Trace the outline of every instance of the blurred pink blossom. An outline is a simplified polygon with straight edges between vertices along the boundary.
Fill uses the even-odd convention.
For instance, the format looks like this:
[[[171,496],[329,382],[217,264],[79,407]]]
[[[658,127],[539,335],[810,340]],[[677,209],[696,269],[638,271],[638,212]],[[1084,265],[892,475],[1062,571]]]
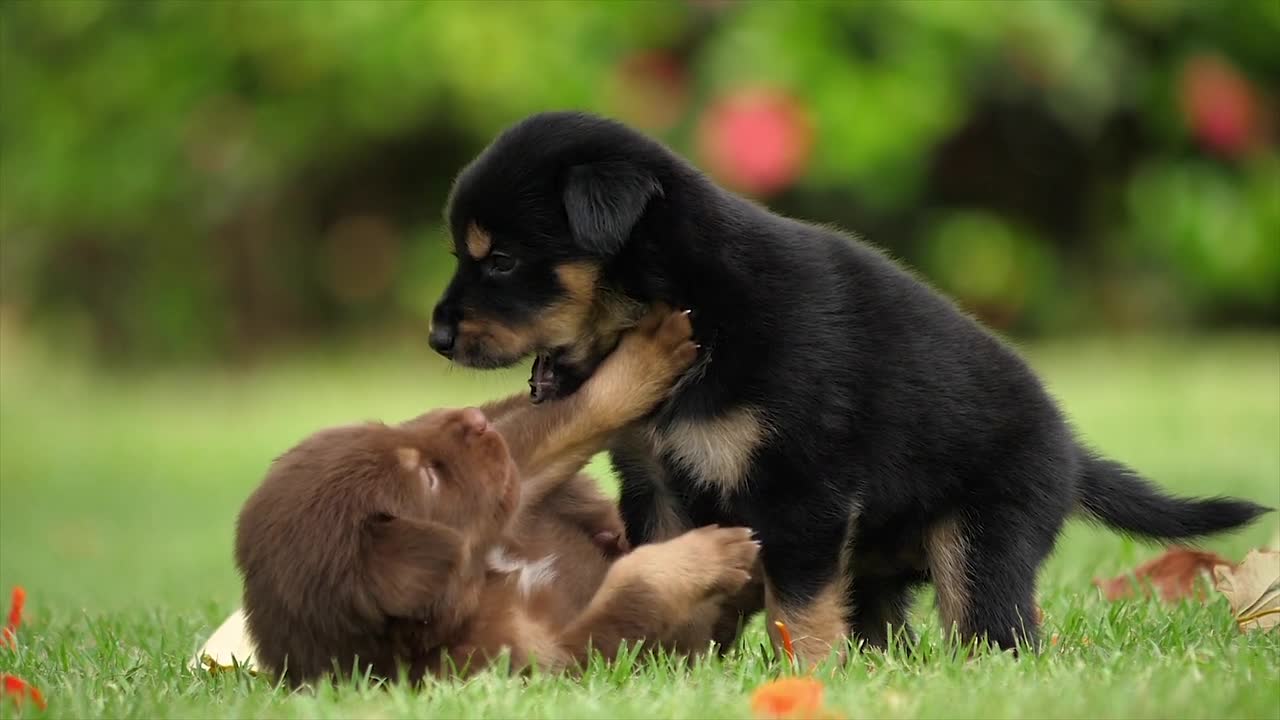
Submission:
[[[813,144],[813,128],[806,110],[796,98],[781,89],[754,87],[735,90],[713,101],[700,120],[697,139],[699,151],[710,172],[730,187],[755,195],[770,195],[788,187],[800,177],[807,164]]]
[[[1253,87],[1236,69],[1223,59],[1215,55],[1199,54],[1189,59],[1182,68],[1179,91],[1183,113],[1197,139],[1211,150],[1230,156],[1238,156],[1248,151],[1259,137],[1258,104]]]

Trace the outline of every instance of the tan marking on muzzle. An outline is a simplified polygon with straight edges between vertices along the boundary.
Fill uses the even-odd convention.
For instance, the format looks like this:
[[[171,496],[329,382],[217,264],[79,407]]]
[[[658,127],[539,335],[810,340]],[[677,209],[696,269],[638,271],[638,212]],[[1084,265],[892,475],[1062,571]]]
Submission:
[[[535,339],[531,331],[525,328],[514,328],[493,320],[478,318],[462,320],[458,326],[458,342],[460,350],[465,353],[480,344],[488,354],[507,357],[522,356],[528,353],[534,345]]]

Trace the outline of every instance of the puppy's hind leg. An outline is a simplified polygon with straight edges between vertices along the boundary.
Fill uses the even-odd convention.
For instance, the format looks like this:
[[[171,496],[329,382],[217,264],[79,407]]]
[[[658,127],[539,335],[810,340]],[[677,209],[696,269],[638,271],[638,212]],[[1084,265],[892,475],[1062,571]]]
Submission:
[[[720,601],[742,589],[749,581],[759,553],[759,546],[748,529],[707,526],[668,541],[643,546],[616,561],[589,605],[564,631],[560,643],[567,654],[579,663],[586,661],[591,647],[613,660],[622,641],[644,641],[649,647],[677,645],[682,630],[697,622],[711,601]]]
[[[1028,534],[1034,532],[1025,520],[1028,514],[1021,508],[986,506],[980,512],[956,513],[938,523],[928,531],[926,539],[930,572],[937,590],[938,608],[944,631],[949,637],[954,631],[964,643],[985,640],[1002,649],[1016,651],[1019,645],[1034,648],[1037,641],[1038,627],[1034,598],[1037,571],[1045,553],[1038,550],[1044,543],[1032,541]]]
[[[855,574],[850,578],[849,591],[849,618],[850,630],[856,640],[860,640],[865,648],[884,650],[888,648],[890,637],[894,637],[896,642],[914,645],[916,636],[907,619],[916,590],[921,581],[917,578],[904,576],[869,576],[865,574]]]

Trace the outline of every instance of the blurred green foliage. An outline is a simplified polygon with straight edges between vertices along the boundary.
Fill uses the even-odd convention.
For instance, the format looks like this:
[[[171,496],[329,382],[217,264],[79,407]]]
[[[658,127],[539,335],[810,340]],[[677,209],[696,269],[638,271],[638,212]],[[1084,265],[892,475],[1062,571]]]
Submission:
[[[617,116],[654,133],[705,167],[708,138],[721,131],[709,111],[764,87],[786,96],[805,125],[767,132],[803,132],[807,153],[797,175],[762,198],[780,212],[841,225],[885,246],[997,327],[1023,333],[1175,323],[1273,325],[1280,321],[1280,162],[1275,145],[1275,88],[1280,86],[1280,3],[1262,0],[1221,3],[1127,0],[1104,2],[609,2],[12,2],[0,4],[0,301],[4,316],[85,354],[119,361],[215,357],[258,349],[269,343],[374,328],[424,329],[431,304],[449,268],[440,225],[441,207],[453,174],[501,128],[532,111],[578,107]]]

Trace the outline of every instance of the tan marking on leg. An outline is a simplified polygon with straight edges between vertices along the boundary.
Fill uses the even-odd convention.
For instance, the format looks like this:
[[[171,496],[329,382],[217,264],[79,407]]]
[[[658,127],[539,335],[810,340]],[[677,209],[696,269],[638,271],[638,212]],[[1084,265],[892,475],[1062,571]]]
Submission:
[[[481,260],[488,256],[492,250],[492,236],[473,222],[468,226],[465,241],[466,250],[469,256],[475,260]]]
[[[779,649],[783,646],[774,622],[783,621],[789,631],[798,660],[805,666],[824,660],[837,650],[842,661],[846,654],[846,639],[849,631],[846,623],[847,609],[844,588],[844,577],[836,576],[808,602],[802,605],[791,606],[781,603],[771,583],[766,580],[765,587],[766,628],[774,647]]]
[[[951,516],[927,530],[925,539],[930,571],[935,587],[939,612],[945,634],[949,635],[956,630],[963,636],[968,631],[969,586],[966,560],[967,546],[959,519]]]
[[[719,492],[724,500],[741,488],[754,454],[771,432],[761,412],[751,407],[741,407],[715,418],[676,422],[659,432],[654,433],[653,442],[657,450],[688,470],[699,484]]]
[[[787,625],[799,661],[811,663],[827,659],[835,649],[842,663],[847,656],[849,629],[847,620],[849,614],[847,586],[852,556],[852,533],[861,509],[855,504],[849,510],[836,569],[831,579],[809,602],[799,607],[790,607],[781,603],[767,575],[764,584],[764,601],[766,613],[766,629],[775,648],[781,649],[781,639],[774,623],[780,620]]]

